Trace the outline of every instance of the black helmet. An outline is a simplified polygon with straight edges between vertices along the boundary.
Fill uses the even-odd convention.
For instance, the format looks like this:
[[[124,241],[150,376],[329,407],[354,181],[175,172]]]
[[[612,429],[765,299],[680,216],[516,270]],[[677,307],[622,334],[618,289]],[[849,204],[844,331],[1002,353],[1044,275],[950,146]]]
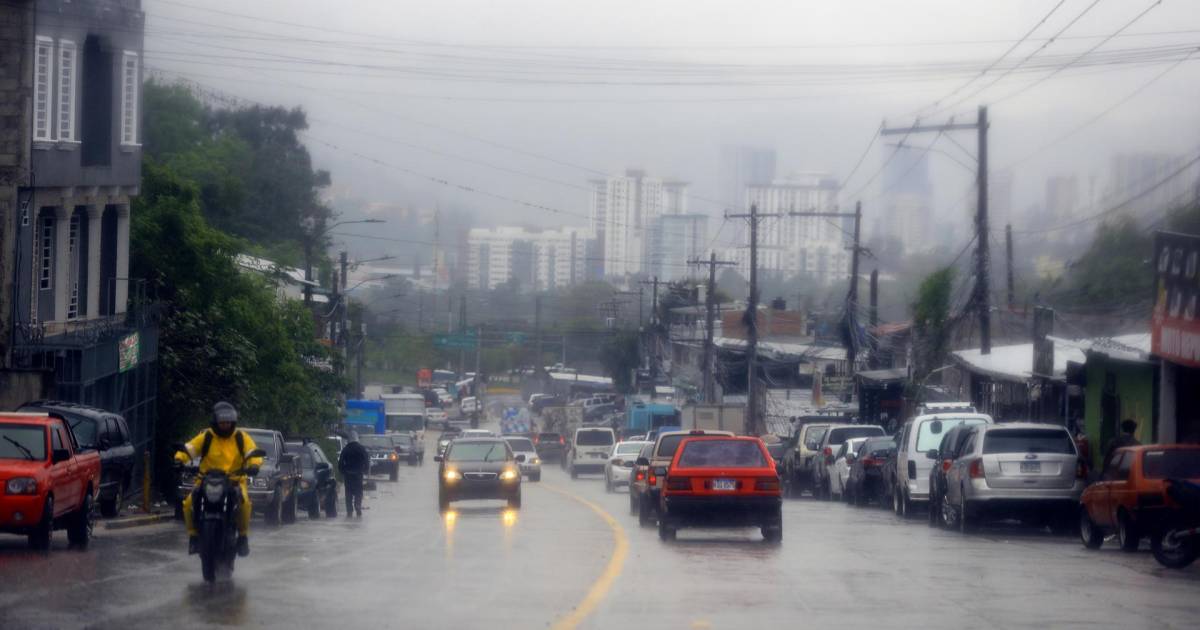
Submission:
[[[217,435],[221,437],[229,437],[236,428],[238,416],[237,410],[232,404],[222,401],[215,404],[212,409],[211,429]],[[229,422],[231,425],[228,431],[221,431],[219,424],[222,422]]]

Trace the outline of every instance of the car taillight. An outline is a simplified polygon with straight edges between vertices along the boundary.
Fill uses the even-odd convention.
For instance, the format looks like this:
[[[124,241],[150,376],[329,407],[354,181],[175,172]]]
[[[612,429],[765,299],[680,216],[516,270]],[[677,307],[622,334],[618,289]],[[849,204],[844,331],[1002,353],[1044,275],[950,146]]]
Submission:
[[[780,488],[780,484],[778,478],[758,478],[755,483],[755,491],[778,491]]]
[[[535,445],[539,443],[540,443],[540,437],[534,435],[533,442]]]
[[[652,471],[649,475],[647,482],[649,486],[653,487],[657,485],[657,477]]]
[[[910,459],[907,463],[907,470],[908,478],[912,480],[916,480],[917,476],[916,466],[914,461]]]
[[[561,436],[560,437],[559,439],[560,445],[565,445],[565,437]]]
[[[952,459],[942,459],[942,468],[943,472],[948,472],[952,465]]]
[[[831,447],[825,447],[823,451],[823,455],[827,457],[832,456],[833,452]]]
[[[873,467],[881,465],[882,461],[873,457],[865,457],[862,461],[864,467]]]
[[[1086,479],[1088,475],[1088,469],[1086,463],[1082,460],[1077,461],[1076,478],[1079,479]]]
[[[635,481],[641,481],[645,479],[645,473],[640,471],[636,473],[635,477]]]
[[[666,479],[666,490],[685,491],[691,490],[691,478],[674,476],[668,476]]]
[[[983,461],[982,459],[974,459],[969,466],[969,477],[973,479],[984,478],[985,476]]]

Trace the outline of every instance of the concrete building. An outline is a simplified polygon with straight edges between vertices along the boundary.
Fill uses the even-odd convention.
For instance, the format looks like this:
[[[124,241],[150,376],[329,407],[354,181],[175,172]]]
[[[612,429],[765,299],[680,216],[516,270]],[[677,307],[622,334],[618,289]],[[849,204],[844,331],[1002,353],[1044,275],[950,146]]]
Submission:
[[[885,239],[895,239],[906,254],[925,251],[940,243],[940,239],[932,239],[928,237],[930,229],[937,219],[934,214],[933,188],[929,173],[928,153],[920,148],[902,147],[897,150],[893,159],[888,162],[883,173],[883,206],[875,224],[878,236]]]
[[[467,234],[467,280],[469,288],[492,289],[514,279],[522,290],[542,291],[569,286],[587,279],[588,244],[592,235],[586,230],[579,228],[563,228],[556,230],[541,230],[518,227],[472,228]]]
[[[731,205],[730,209],[736,212],[746,211],[746,192],[748,187],[768,185],[776,179],[777,155],[775,149],[736,145],[722,147],[720,153],[721,183],[722,197],[720,201]]]
[[[683,278],[696,277],[703,269],[688,265],[688,260],[708,257],[708,216],[700,214],[670,214],[659,217],[655,234],[657,241],[650,250],[650,265],[648,272],[665,281],[673,281]]]
[[[1080,208],[1080,190],[1078,177],[1074,175],[1060,175],[1047,178],[1045,190],[1044,213],[1040,220],[1052,225],[1071,220]]]
[[[1105,189],[1103,202],[1106,208],[1129,201],[1124,211],[1138,217],[1156,219],[1168,209],[1192,198],[1200,189],[1200,167],[1195,165],[1172,177],[1186,162],[1185,157],[1177,154],[1161,153],[1123,153],[1112,157],[1107,185]],[[1131,198],[1157,185],[1155,189],[1131,201]]]
[[[649,253],[657,242],[658,218],[664,215],[686,214],[687,183],[648,177],[642,170],[628,169],[625,174],[591,181],[592,189],[590,203],[591,229],[599,241],[602,254],[604,276],[617,277],[640,273],[649,273],[652,265]]]
[[[48,397],[91,405],[124,414],[139,448],[149,445],[153,436],[157,326],[141,282],[129,274],[130,202],[139,193],[141,158],[141,95],[144,16],[138,0],[10,0],[0,4],[0,214],[3,224],[0,300],[0,360],[0,401],[7,409],[33,398]]]
[[[758,261],[759,271],[776,272],[786,276],[801,274],[811,275],[827,282],[849,277],[850,257],[845,248],[853,228],[853,219],[835,219],[785,216],[763,220],[760,224]],[[763,214],[782,214],[807,211],[831,212],[836,210],[837,182],[822,173],[797,173],[764,185],[751,185],[746,190],[747,206],[754,204]],[[749,277],[749,255],[748,246],[736,249],[735,259],[740,273],[745,277]],[[749,243],[748,226],[743,226],[742,243]]]

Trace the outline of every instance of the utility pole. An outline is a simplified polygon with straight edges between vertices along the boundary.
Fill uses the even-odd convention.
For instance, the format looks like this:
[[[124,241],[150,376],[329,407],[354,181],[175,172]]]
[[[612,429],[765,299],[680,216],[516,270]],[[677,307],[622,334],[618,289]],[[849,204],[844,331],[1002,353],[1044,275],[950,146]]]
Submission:
[[[1006,248],[1007,288],[1007,307],[1010,312],[1015,309],[1014,257],[1014,254],[1011,224],[1006,224],[1005,231]]]
[[[976,232],[976,283],[972,302],[977,314],[980,330],[981,354],[991,354],[990,301],[990,265],[988,223],[988,137],[989,123],[986,106],[980,106],[975,123],[950,123],[939,125],[921,125],[918,120],[911,127],[882,128],[880,135],[910,135],[920,133],[972,130],[977,132],[977,210],[975,222]]]
[[[535,374],[541,379],[543,375],[543,349],[541,329],[542,311],[542,295],[535,295],[535,345],[536,359],[534,363]]]
[[[757,344],[758,340],[757,319],[758,290],[757,281],[757,265],[758,233],[759,222],[765,218],[786,216],[784,213],[759,213],[756,203],[751,205],[749,214],[726,214],[725,218],[745,218],[749,220],[750,236],[750,281],[748,302],[746,311],[747,331],[747,424],[749,434],[756,435],[763,433],[763,425],[760,421],[757,391]]]
[[[339,344],[342,349],[344,360],[347,356],[348,344],[348,335],[346,331],[347,326],[348,304],[349,299],[348,290],[348,252],[344,250],[339,253],[340,279],[343,294],[342,298],[339,302],[339,315],[340,327]]]
[[[869,323],[872,328],[878,326],[878,269],[873,269],[870,275],[869,296]]]
[[[721,265],[735,265],[735,261],[718,261],[714,252],[710,252],[709,260],[689,260],[688,265],[706,265],[708,269],[708,276],[705,299],[706,313],[706,333],[703,351],[702,365],[704,398],[707,403],[711,404],[715,403],[715,384],[713,380],[714,349],[713,347],[716,268]]]
[[[418,332],[423,333],[423,292],[418,290]]]
[[[466,333],[467,327],[466,304],[466,294],[460,295],[459,312],[459,331],[460,335]],[[465,350],[460,343],[459,374],[465,374]]]

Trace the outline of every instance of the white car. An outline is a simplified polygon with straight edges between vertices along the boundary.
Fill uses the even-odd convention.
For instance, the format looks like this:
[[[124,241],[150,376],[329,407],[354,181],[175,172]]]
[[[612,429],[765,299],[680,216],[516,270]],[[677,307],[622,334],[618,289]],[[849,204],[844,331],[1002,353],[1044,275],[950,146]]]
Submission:
[[[866,441],[868,437],[859,437],[847,440],[837,449],[832,463],[825,464],[830,485],[831,494],[834,499],[841,498],[844,493],[846,480],[849,476],[850,463],[847,456],[856,452],[861,444]]]
[[[629,486],[631,473],[640,450],[651,442],[643,441],[622,441],[615,445],[605,465],[605,481],[606,491],[613,492],[617,486]]]
[[[576,430],[568,451],[564,456],[563,465],[574,480],[582,472],[602,472],[607,466],[610,454],[616,441],[614,432],[611,428],[601,427],[581,427]]]
[[[914,503],[926,503],[929,499],[929,477],[934,461],[928,457],[929,451],[937,449],[946,432],[958,425],[993,425],[993,420],[989,415],[954,410],[950,411],[935,410],[935,413],[916,416],[902,427],[898,443],[894,485],[892,489],[893,509],[898,515],[907,516],[913,511]],[[967,403],[956,403],[963,406]]]
[[[443,409],[435,407],[429,407],[426,411],[427,422],[431,426],[435,426],[443,429],[447,426],[448,420],[448,415]]]
[[[520,455],[525,455],[525,460],[519,464],[520,469],[522,474],[528,478],[531,482],[536,482],[540,481],[541,473],[541,462],[534,445],[531,439],[526,436],[504,436],[505,441],[508,443],[515,456]]]
[[[458,438],[473,438],[492,437],[496,437],[495,433],[489,430],[481,429],[468,429],[462,431]]]

